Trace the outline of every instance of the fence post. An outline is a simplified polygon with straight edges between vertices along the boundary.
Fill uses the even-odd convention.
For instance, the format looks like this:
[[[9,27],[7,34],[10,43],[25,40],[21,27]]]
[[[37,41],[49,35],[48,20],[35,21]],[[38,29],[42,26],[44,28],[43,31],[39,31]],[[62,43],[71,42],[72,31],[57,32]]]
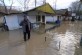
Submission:
[[[45,38],[45,43],[46,41],[46,36]]]
[[[59,51],[60,49],[61,41],[59,41]]]

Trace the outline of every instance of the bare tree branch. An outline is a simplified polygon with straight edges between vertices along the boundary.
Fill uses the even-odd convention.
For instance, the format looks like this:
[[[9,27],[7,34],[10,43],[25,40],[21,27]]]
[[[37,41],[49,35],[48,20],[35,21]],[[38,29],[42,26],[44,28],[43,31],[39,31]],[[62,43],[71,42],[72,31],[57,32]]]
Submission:
[[[5,13],[10,14],[8,13],[12,10],[12,6],[14,2],[12,1],[14,0],[8,0],[8,2],[11,2],[9,7],[11,8],[9,9],[8,9],[5,3],[5,0],[0,0],[0,1],[3,5],[5,10]]]
[[[75,1],[77,2],[73,2],[71,5],[71,11],[75,12],[76,13],[76,17],[79,16],[80,17],[82,9],[82,7],[81,9],[82,3],[79,1]],[[80,18],[79,17],[79,19],[80,19]]]
[[[5,13],[8,13],[7,7],[4,0],[1,0],[1,1],[5,8]]]
[[[12,9],[12,5],[14,4],[13,0],[12,1],[12,2],[10,6],[9,12],[9,14]]]
[[[27,5],[26,7],[28,10],[28,5],[30,1],[31,0],[28,0],[26,4]]]
[[[31,1],[29,0],[23,0],[21,3],[21,0],[19,1],[20,0],[16,0],[18,1],[21,6],[22,4],[22,6],[24,10],[24,11],[28,9],[28,3]]]
[[[20,0],[16,0],[20,3],[19,4],[23,6],[22,2],[23,4],[23,2],[19,1]]]

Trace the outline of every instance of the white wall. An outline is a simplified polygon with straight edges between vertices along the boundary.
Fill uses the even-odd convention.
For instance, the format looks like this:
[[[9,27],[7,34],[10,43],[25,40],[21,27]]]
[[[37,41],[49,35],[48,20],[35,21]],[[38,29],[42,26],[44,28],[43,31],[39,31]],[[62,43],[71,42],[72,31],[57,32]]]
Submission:
[[[4,23],[3,22],[4,17],[2,17],[4,16],[0,17],[0,23]]]
[[[19,25],[20,23],[24,18],[23,15],[19,14],[17,15],[18,21]]]
[[[22,28],[22,26],[20,26],[21,21],[24,19],[23,15],[22,14],[18,14],[17,16],[18,20],[19,28]]]
[[[45,18],[46,22],[55,22],[57,20],[57,16],[46,16]]]
[[[30,15],[32,16],[27,16],[27,18],[31,23],[35,23],[36,21],[36,16]],[[24,19],[23,15],[19,14],[18,15],[18,22],[20,25],[20,22]],[[19,27],[22,28],[22,26]]]
[[[30,12],[30,16],[28,13],[27,18],[31,23],[35,23],[36,21],[36,16],[31,14]],[[19,14],[17,15],[19,23],[24,19],[23,15],[21,14]],[[29,16],[28,17],[28,15],[29,15]]]
[[[6,16],[6,22],[8,26],[9,30],[19,29],[18,28],[20,27],[18,21],[17,15],[10,15]]]
[[[27,17],[31,23],[35,23],[36,21],[36,16],[27,16]]]

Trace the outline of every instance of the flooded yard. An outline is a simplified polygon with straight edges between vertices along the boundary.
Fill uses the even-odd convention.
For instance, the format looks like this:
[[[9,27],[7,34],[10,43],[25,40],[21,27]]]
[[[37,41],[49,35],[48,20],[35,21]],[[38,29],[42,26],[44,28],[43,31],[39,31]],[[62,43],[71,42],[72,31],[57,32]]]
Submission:
[[[81,21],[77,21],[73,22],[65,21],[67,22],[62,22],[61,26],[54,29],[50,31],[47,31],[47,32],[43,34],[44,33],[38,33],[31,31],[31,39],[26,42],[23,41],[23,34],[21,29],[19,30],[15,30],[7,32],[0,32],[0,55],[82,55],[82,51],[81,51],[82,49],[79,45],[80,40],[82,33],[82,23]],[[46,40],[45,42],[45,38],[46,36]],[[41,29],[40,31],[42,31]]]
[[[76,21],[76,22],[65,22],[60,27],[57,28],[56,29],[49,32],[50,33],[50,32],[53,33],[53,40],[51,41],[51,44],[50,44],[52,47],[56,49],[57,48],[59,50],[58,52],[60,55],[69,55],[70,54],[70,55],[74,55],[75,54],[76,55],[76,54],[79,55],[79,54],[82,55],[82,53],[81,53],[82,51],[80,50],[80,54],[79,51],[76,51],[77,48],[79,50],[78,48],[82,49],[82,48],[80,48],[79,43],[80,43],[80,39],[82,34],[82,25],[81,24],[82,22],[78,22]],[[78,53],[78,54],[77,54]]]

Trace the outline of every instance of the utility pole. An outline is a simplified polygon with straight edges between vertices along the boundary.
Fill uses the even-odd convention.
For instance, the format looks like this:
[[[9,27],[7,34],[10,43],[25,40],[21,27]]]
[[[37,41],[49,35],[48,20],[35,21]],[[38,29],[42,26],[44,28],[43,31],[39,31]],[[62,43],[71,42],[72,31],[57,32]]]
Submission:
[[[43,4],[46,4],[46,0],[43,0]]]
[[[36,0],[35,1],[35,9],[36,7]]]
[[[56,6],[57,0],[55,0],[55,9],[56,11]]]

